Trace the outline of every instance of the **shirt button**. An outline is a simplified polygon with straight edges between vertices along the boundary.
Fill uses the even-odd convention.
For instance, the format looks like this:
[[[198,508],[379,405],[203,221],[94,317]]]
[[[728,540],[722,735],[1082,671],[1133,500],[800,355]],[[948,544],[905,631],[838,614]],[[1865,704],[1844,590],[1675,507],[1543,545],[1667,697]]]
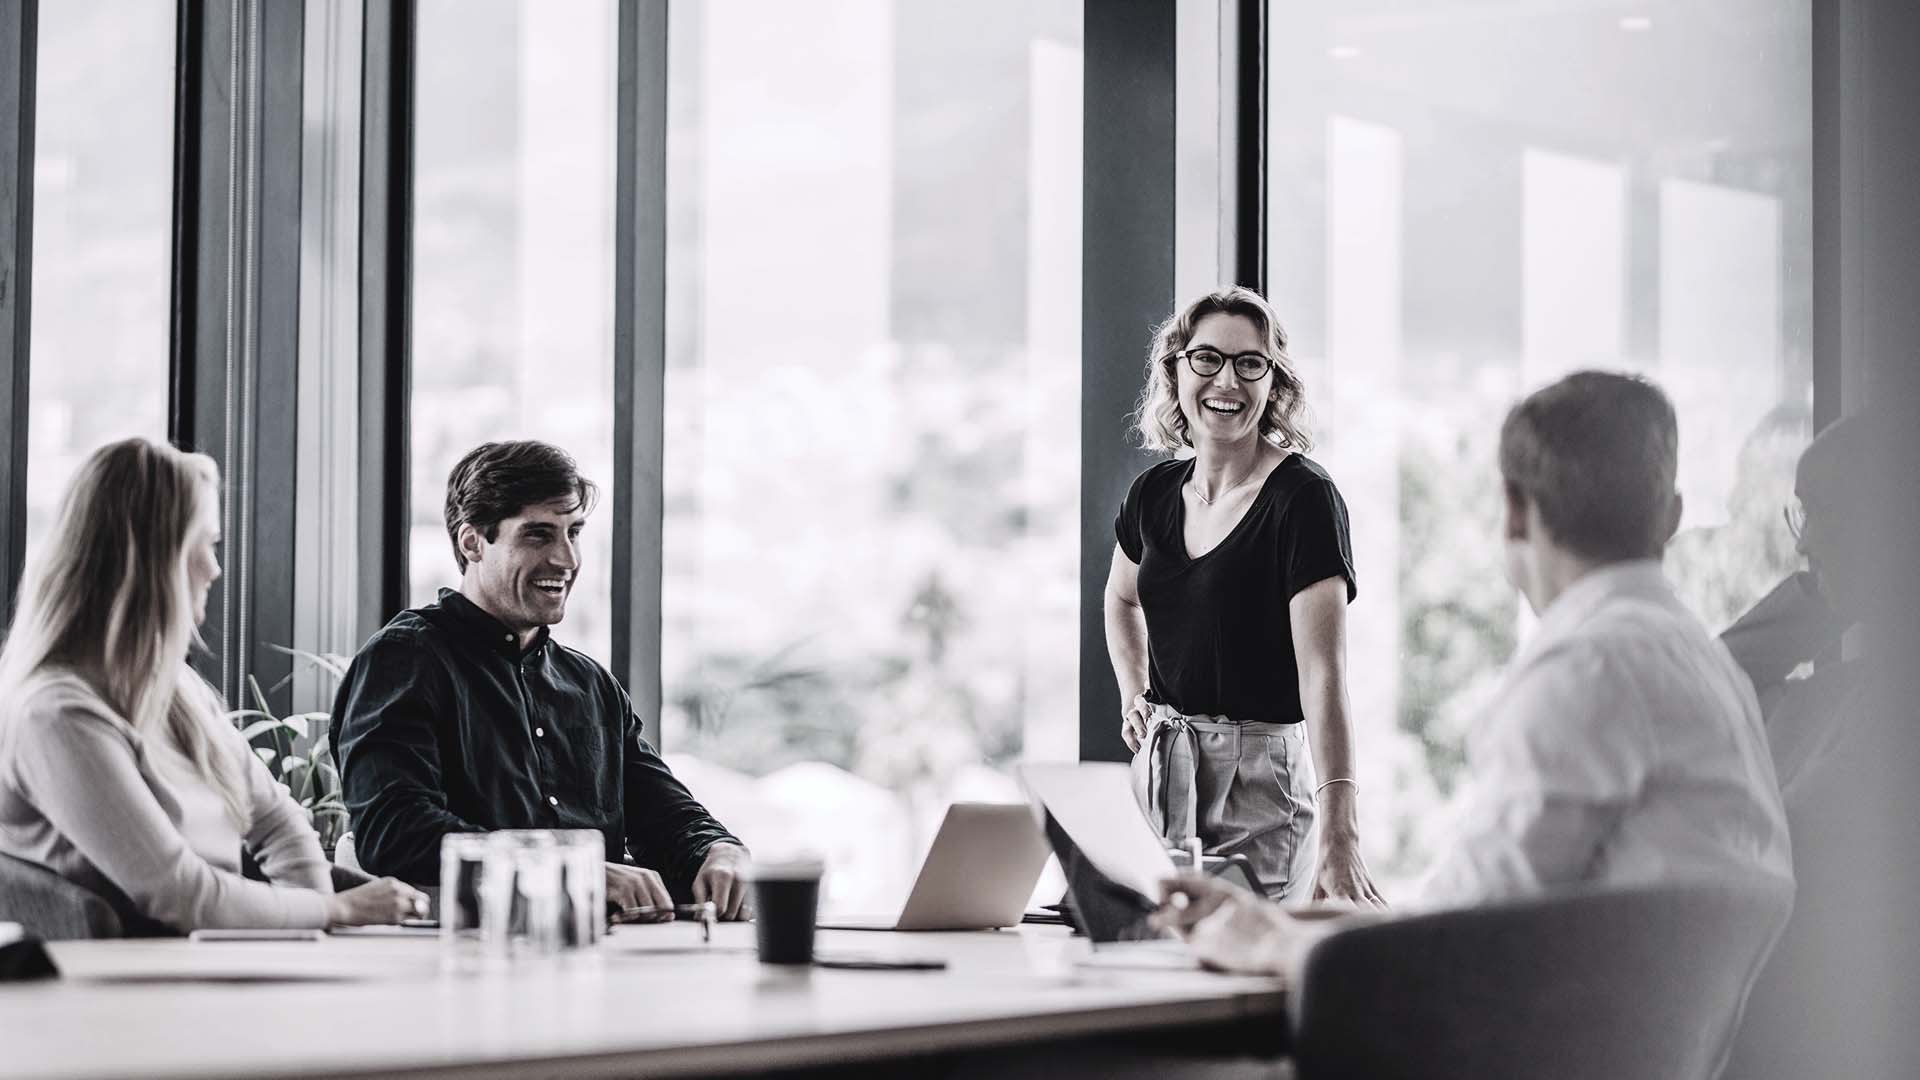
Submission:
[[[549,796],[548,801],[551,806],[558,807],[558,802],[557,797]]]

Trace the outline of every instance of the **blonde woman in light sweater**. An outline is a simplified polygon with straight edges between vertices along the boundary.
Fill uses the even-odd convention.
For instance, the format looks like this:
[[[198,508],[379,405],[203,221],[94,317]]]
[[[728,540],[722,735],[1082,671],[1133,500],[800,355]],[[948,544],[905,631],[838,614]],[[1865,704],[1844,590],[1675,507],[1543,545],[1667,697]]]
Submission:
[[[393,879],[380,879],[337,894],[315,833],[302,810],[270,775],[223,713],[223,701],[186,661],[219,569],[219,478],[212,459],[136,438],[104,446],[84,462],[61,506],[56,523],[26,568],[14,617],[0,656],[0,852],[33,862],[100,894],[134,922],[182,932],[203,928],[309,928],[395,922],[425,908],[423,894]],[[244,845],[271,881],[251,881],[239,872]]]

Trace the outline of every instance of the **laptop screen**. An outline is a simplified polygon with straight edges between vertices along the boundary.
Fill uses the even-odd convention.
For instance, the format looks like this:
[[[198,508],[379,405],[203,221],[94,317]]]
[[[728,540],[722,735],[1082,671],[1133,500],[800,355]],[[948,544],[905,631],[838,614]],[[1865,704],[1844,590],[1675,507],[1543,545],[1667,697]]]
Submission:
[[[1068,883],[1070,919],[1094,943],[1159,939],[1170,935],[1149,925],[1148,918],[1155,909],[1156,904],[1131,888],[1116,883],[1104,875],[1083,855],[1051,812],[1043,810],[1045,836],[1061,864]]]

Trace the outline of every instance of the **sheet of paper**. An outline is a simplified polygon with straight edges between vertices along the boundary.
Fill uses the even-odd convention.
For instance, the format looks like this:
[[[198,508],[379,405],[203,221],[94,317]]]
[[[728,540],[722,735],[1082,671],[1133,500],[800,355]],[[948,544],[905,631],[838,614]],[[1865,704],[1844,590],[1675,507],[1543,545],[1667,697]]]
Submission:
[[[1131,789],[1129,767],[1116,763],[1037,763],[1018,766],[1017,773],[1031,794],[1040,801],[1099,872],[1115,882],[1133,889],[1151,901],[1159,901],[1159,883],[1177,872],[1162,843],[1146,820]]]

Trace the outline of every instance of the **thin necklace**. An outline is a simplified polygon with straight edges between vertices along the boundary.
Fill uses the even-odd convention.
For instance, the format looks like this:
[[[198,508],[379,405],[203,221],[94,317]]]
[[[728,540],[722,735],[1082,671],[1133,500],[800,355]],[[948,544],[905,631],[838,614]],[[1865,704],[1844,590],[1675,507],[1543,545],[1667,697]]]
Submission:
[[[1197,483],[1197,477],[1189,479],[1188,486],[1196,498],[1204,505],[1211,506],[1217,500],[1246,485],[1258,471],[1257,462],[1255,468],[1239,481],[1217,492],[1211,498],[1201,492]]]

